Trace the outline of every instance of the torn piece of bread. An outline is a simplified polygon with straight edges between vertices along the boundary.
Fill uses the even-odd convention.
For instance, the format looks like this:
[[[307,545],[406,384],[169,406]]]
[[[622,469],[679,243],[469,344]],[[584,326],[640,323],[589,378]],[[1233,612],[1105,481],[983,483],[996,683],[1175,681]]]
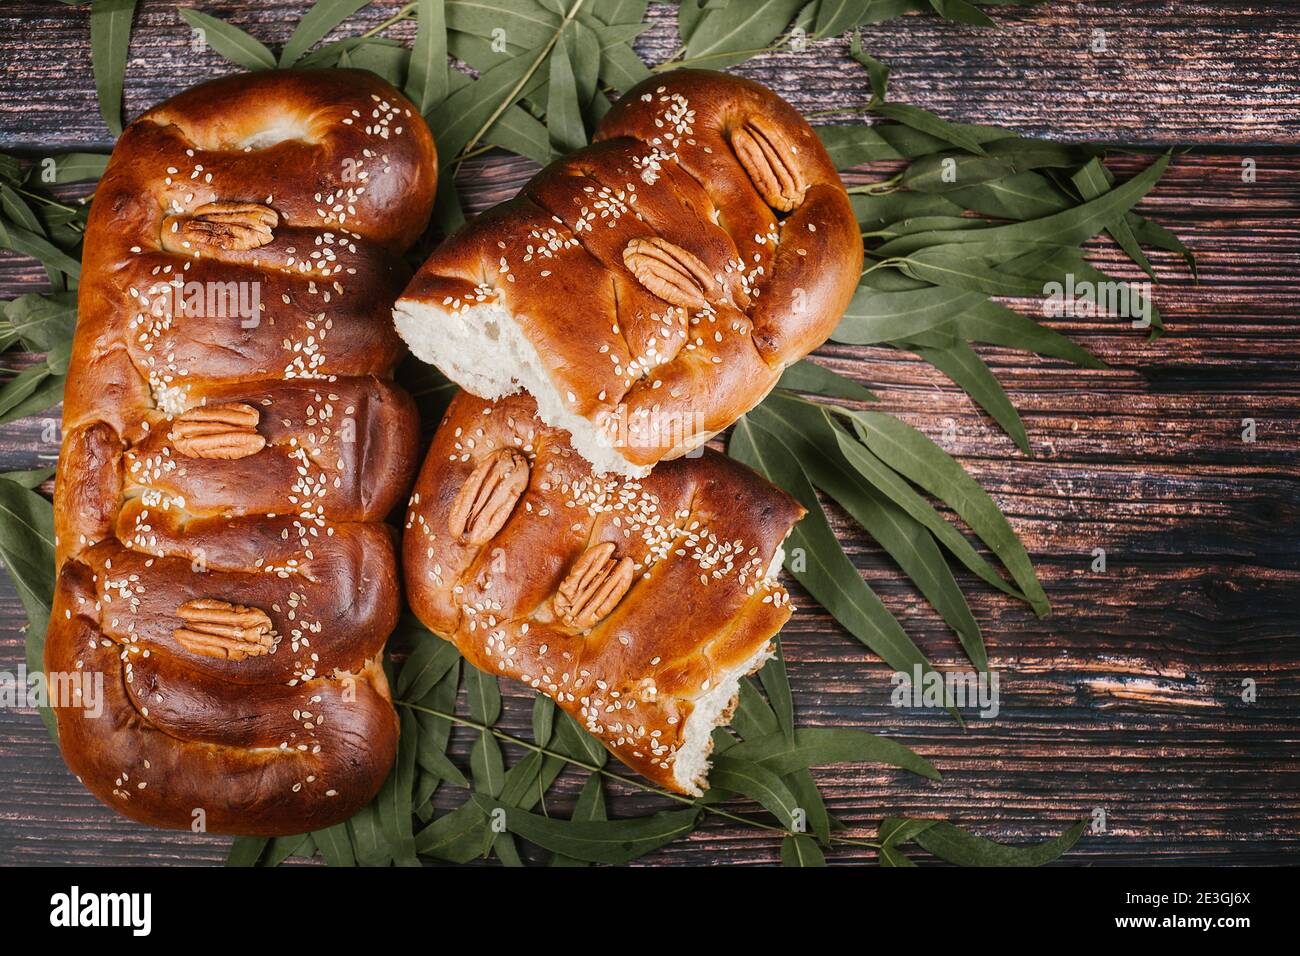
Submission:
[[[761,401],[787,366],[821,344],[835,327],[859,280],[864,255],[858,225],[843,185],[813,129],[783,100],[757,83],[719,73],[682,70],[648,80],[630,91],[602,120],[592,145],[550,164],[513,199],[477,218],[434,251],[393,309],[397,329],[412,351],[473,393],[492,400],[524,389],[536,398],[542,421],[571,432],[573,447],[601,472],[643,476],[653,464],[697,448]]]
[[[738,462],[707,449],[702,456],[661,463],[648,477],[599,476],[573,449],[565,432],[540,422],[533,399],[519,394],[491,402],[460,392],[435,435],[408,508],[403,547],[408,600],[418,617],[483,671],[515,678],[548,695],[623,762],[661,786],[694,796],[706,789],[713,729],[729,721],[741,678],[761,666],[772,653],[771,639],[791,615],[788,595],[778,580],[782,542],[804,511],[799,503]]]

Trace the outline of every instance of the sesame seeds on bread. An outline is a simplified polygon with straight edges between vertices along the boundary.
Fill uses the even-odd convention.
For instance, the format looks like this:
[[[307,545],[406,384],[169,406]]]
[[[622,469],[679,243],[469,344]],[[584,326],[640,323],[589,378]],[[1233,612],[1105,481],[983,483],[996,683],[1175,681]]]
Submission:
[[[390,378],[403,347],[391,327],[389,306],[407,278],[400,256],[428,224],[438,168],[432,138],[417,110],[397,91],[366,71],[285,71],[234,75],[190,89],[142,115],[122,134],[97,189],[87,226],[77,327],[67,379],[55,507],[57,582],[45,653],[47,674],[103,676],[99,713],[82,697],[54,702],[66,764],[101,801],[130,818],[161,827],[266,836],[310,832],[347,820],[376,794],[395,757],[398,724],[379,657],[401,611],[394,540],[384,520],[406,491],[418,455],[415,403]]]
[[[786,367],[822,343],[836,325],[858,282],[863,256],[858,227],[845,189],[814,131],[791,106],[757,83],[719,73],[683,69],[645,81],[625,95],[601,121],[592,144],[544,168],[516,197],[470,222],[432,254],[394,307],[395,326],[412,351],[473,393],[490,400],[523,390],[534,396],[543,422],[570,431],[573,447],[602,473],[643,476],[655,463],[696,449],[763,399]]]
[[[712,730],[730,719],[740,680],[771,656],[771,640],[791,614],[788,594],[777,580],[781,543],[804,511],[798,503],[744,466],[712,451],[663,463],[641,479],[598,474],[573,448],[565,431],[543,424],[529,395],[514,395],[491,402],[461,391],[436,432],[407,510],[402,554],[408,599],[418,617],[483,671],[517,679],[550,697],[621,760],[654,782],[680,793],[698,794],[706,787]]]

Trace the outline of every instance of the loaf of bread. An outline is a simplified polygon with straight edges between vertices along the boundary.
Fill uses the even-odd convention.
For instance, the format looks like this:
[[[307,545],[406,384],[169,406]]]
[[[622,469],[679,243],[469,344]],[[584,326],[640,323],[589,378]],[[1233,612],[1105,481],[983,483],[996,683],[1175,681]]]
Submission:
[[[682,70],[651,78],[627,93],[601,121],[592,145],[552,163],[510,200],[474,220],[434,252],[398,301],[394,314],[399,332],[416,355],[474,394],[491,400],[523,389],[534,395],[544,422],[570,431],[574,448],[603,472],[643,476],[654,463],[696,448],[761,401],[786,367],[822,343],[835,327],[860,278],[864,254],[858,226],[843,184],[814,131],[791,106],[757,83],[719,73]]]
[[[418,427],[414,404],[390,379],[403,347],[391,327],[390,306],[408,277],[400,258],[428,223],[434,197],[437,162],[431,134],[412,104],[374,75],[355,71],[270,71],[204,83],[143,114],[121,137],[94,198],[87,230],[78,323],[67,383],[55,506],[58,578],[45,658],[50,673],[103,675],[102,699],[92,709],[83,694],[56,709],[61,747],[69,767],[100,800],[133,819],[164,827],[255,835],[298,834],[344,821],[376,794],[393,761],[398,727],[379,657],[400,612],[394,538],[384,520],[405,494],[416,464]]]
[[[518,394],[490,402],[461,391],[454,399],[433,440],[408,508],[403,544],[403,562],[409,602],[419,618],[483,671],[517,679],[551,698],[629,767],[676,793],[699,794],[706,786],[713,729],[730,719],[741,677],[759,667],[772,653],[771,640],[792,613],[787,593],[777,580],[782,558],[781,543],[804,511],[797,502],[744,466],[712,451],[659,464],[647,478],[600,476],[573,449],[565,432],[540,422],[532,397]]]

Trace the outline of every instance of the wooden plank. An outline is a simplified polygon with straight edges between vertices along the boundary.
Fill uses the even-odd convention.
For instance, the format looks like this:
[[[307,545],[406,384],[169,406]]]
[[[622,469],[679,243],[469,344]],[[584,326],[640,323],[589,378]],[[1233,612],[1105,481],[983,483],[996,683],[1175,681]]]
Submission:
[[[864,48],[893,67],[892,88],[897,99],[936,110],[950,119],[1004,124],[1025,133],[1065,139],[1139,144],[1214,143],[1232,149],[1300,143],[1300,72],[1295,69],[1295,45],[1300,33],[1300,7],[1286,0],[1225,4],[1174,0],[1062,0],[1033,7],[997,8],[998,30],[950,24],[929,16],[908,16],[865,29]],[[89,63],[88,8],[28,0],[11,0],[0,13],[0,36],[20,52],[0,62],[0,83],[8,94],[0,104],[0,149],[107,148],[112,142],[98,115]],[[228,62],[200,47],[173,4],[147,0],[139,5],[126,82],[126,115],[130,117],[194,82],[234,70]],[[849,57],[847,40],[814,40],[809,49],[760,55],[736,70],[774,86],[806,113],[863,102],[869,93],[863,72]],[[286,41],[307,3],[264,4],[258,0],[220,0],[202,6],[276,48]],[[651,28],[637,43],[649,63],[667,59],[677,48],[674,4],[651,4]],[[381,24],[402,5],[394,0],[376,0],[350,20],[349,34]],[[384,36],[411,43],[415,27],[409,20],[390,27]],[[1095,50],[1101,30],[1105,49]]]
[[[1283,2],[1232,5],[1131,1],[1124,4],[1064,3],[999,12],[1003,31],[980,31],[913,17],[870,29],[866,47],[895,67],[894,95],[960,120],[999,123],[1044,136],[1137,144],[1203,143],[1210,151],[1181,157],[1142,208],[1189,241],[1202,260],[1200,283],[1160,256],[1165,282],[1155,293],[1171,332],[1154,344],[1109,319],[1050,320],[1112,365],[1098,373],[996,349],[982,350],[1025,417],[1035,457],[1026,458],[941,375],[894,350],[827,345],[817,359],[876,388],[885,408],[947,443],[1004,506],[1028,547],[1055,607],[1045,620],[963,577],[1002,684],[997,720],[970,719],[966,733],[945,715],[890,706],[890,673],[795,586],[798,614],[783,636],[800,719],[807,724],[855,726],[896,736],[932,759],[947,776],[939,785],[878,767],[833,768],[819,773],[829,806],[863,839],[887,813],[949,816],[995,838],[1037,840],[1103,808],[1108,831],[1088,836],[1071,858],[1076,863],[1280,862],[1300,847],[1300,552],[1293,533],[1300,524],[1300,326],[1296,321],[1300,183],[1300,77],[1293,68],[1300,9]],[[75,782],[32,714],[0,709],[0,763],[17,770],[0,796],[0,863],[189,863],[224,859],[227,839],[138,827],[101,806]],[[23,54],[0,61],[0,148],[30,152],[107,146],[90,80],[84,8],[19,1],[0,13],[0,43]],[[188,31],[169,4],[143,2],[127,82],[127,115],[224,68],[211,53],[190,50]],[[860,103],[866,83],[838,40],[806,53],[771,54],[741,68],[811,111]],[[833,523],[870,584],[939,665],[964,666],[952,634],[875,547],[832,510]],[[712,820],[699,833],[654,855],[647,863],[775,863],[779,846],[767,835]],[[524,161],[489,155],[467,164],[461,176],[472,210],[483,209],[513,193],[535,168]],[[58,448],[50,414],[0,427],[0,469],[47,465]],[[273,44],[283,42],[304,5],[214,1],[203,5]],[[22,657],[22,611],[7,580],[0,584],[0,670],[14,671]],[[0,298],[42,287],[43,272],[28,261],[0,256]],[[672,48],[671,7],[662,5],[641,48],[653,60]],[[529,698],[509,688],[503,730],[528,736]],[[566,774],[547,809],[565,814],[582,780]],[[650,808],[653,799],[615,787],[614,814]],[[1109,57],[1086,52],[1094,26],[1107,30]],[[356,22],[379,23],[397,4],[375,3]],[[1248,152],[1257,160],[1257,182],[1242,183],[1241,159]],[[863,847],[843,847],[832,855],[839,862],[870,859]],[[1242,442],[1242,418],[1257,421],[1257,441]],[[1090,570],[1096,547],[1107,549],[1106,573]],[[458,732],[453,750],[463,761],[470,739]],[[1256,702],[1241,699],[1245,680],[1256,682]],[[9,354],[10,367],[24,367],[33,357]],[[1103,268],[1121,260],[1101,246]],[[409,40],[410,23],[390,33]]]

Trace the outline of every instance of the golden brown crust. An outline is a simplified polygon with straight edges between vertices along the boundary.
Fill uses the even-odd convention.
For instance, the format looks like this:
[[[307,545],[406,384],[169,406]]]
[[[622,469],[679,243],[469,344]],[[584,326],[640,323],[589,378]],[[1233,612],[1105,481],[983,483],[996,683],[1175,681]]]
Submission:
[[[104,802],[134,819],[160,826],[260,835],[300,833],[343,821],[374,795],[392,763],[398,727],[379,660],[400,609],[393,533],[382,523],[407,489],[417,453],[418,425],[413,401],[389,380],[403,348],[391,329],[387,307],[406,277],[399,256],[426,225],[434,197],[436,158],[430,132],[409,101],[371,74],[351,71],[269,71],[203,83],[147,112],[123,133],[98,189],[88,223],[76,335],[65,396],[64,441],[54,497],[59,583],[45,650],[50,673],[103,673],[106,705],[98,718],[73,705],[56,708],[63,753],[71,769]]]
[[[848,195],[815,132],[790,105],[757,83],[719,73],[681,70],[647,80],[626,94],[601,121],[592,145],[550,164],[512,200],[473,221],[440,247],[416,275],[398,305],[433,308],[439,322],[465,322],[465,309],[489,300],[503,305],[516,317],[566,408],[597,426],[628,462],[642,467],[683,453],[735,421],[769,391],[784,368],[821,344],[833,329],[858,284],[864,253]]]
[[[766,574],[782,540],[804,511],[799,504],[740,464],[714,453],[662,463],[645,479],[597,477],[569,445],[566,433],[540,423],[529,395],[511,396],[492,403],[461,392],[453,401],[433,441],[408,508],[402,555],[409,602],[418,617],[481,669],[521,680],[552,698],[627,764],[660,785],[684,792],[672,768],[694,701],[719,679],[759,654],[791,614],[787,593]],[[494,537],[470,543],[449,528],[460,491],[482,464],[505,452],[525,456],[529,481]]]

